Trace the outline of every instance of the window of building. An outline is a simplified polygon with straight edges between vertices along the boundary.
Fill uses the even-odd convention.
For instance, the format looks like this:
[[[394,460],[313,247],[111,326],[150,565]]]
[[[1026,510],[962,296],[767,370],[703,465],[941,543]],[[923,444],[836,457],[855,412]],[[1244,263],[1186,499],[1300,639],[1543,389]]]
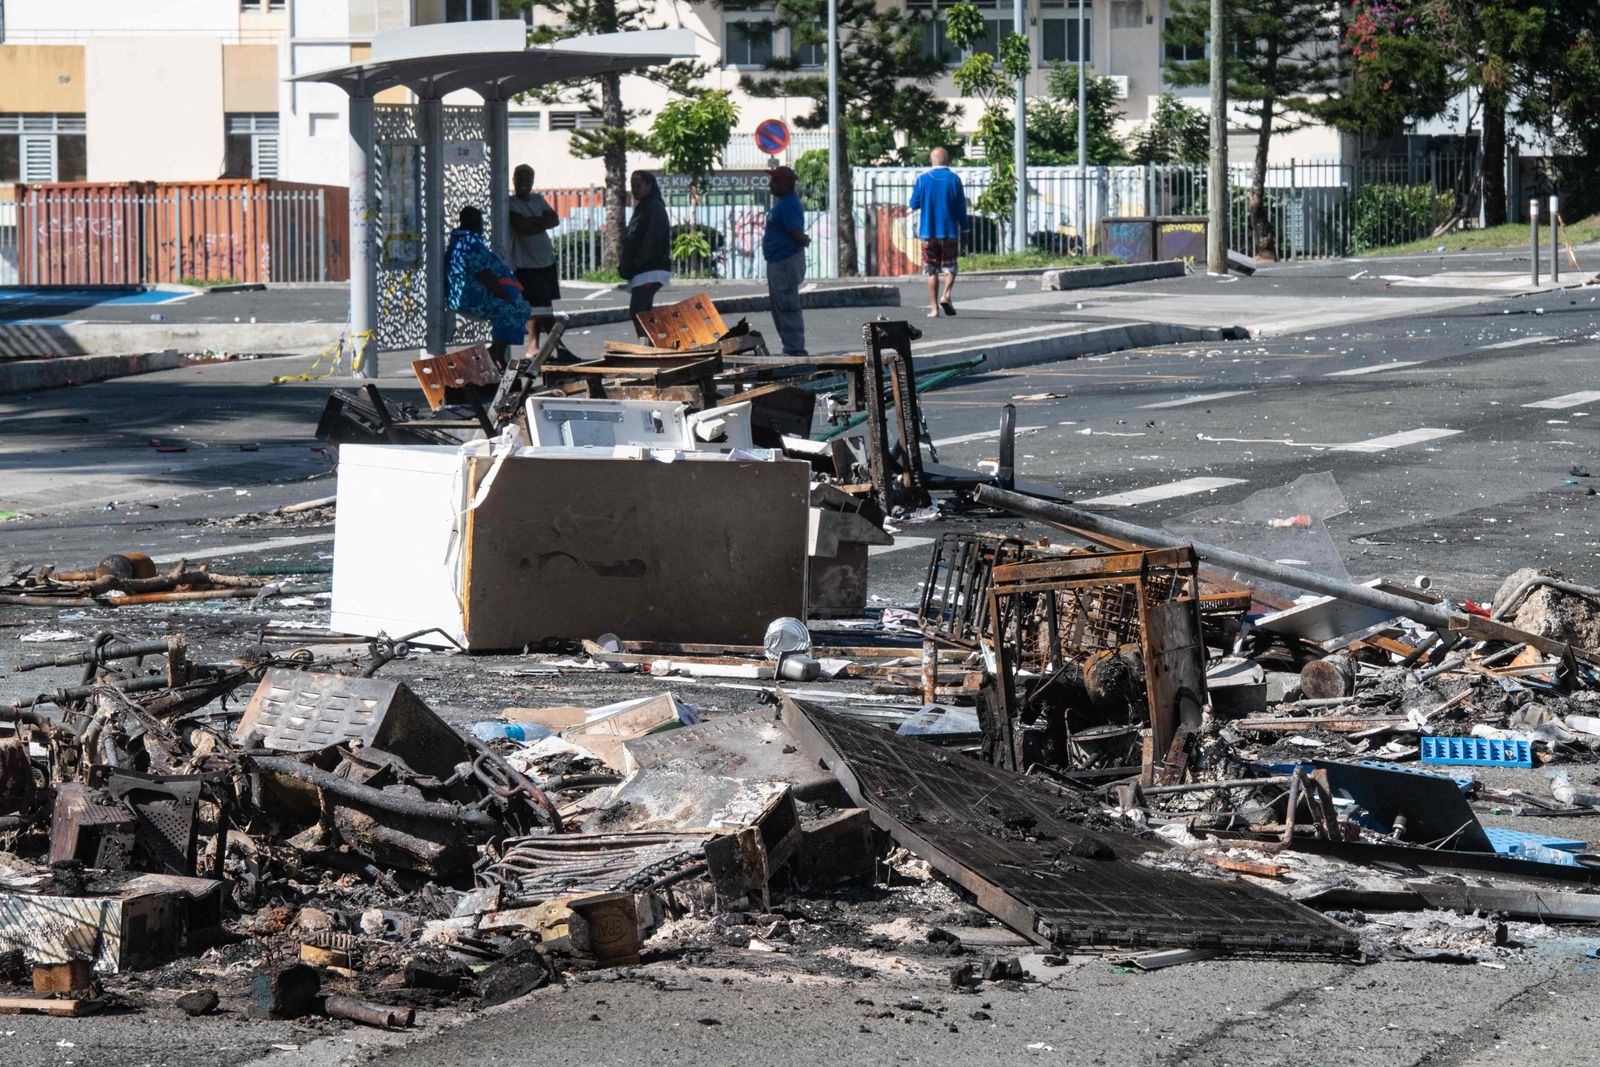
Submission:
[[[957,66],[971,55],[982,53],[998,57],[999,41],[1013,30],[1014,23],[1010,7],[1005,7],[1003,13],[997,9],[996,0],[975,0],[984,17],[984,30],[981,37],[964,50],[959,49],[949,40],[944,19],[937,5],[926,0],[914,1],[907,5],[911,11],[927,13],[929,20],[922,25],[922,55],[926,58],[939,58],[948,66]]]
[[[542,126],[542,113],[537,111],[525,111],[508,113],[508,131],[539,131]]]
[[[495,17],[495,0],[445,0],[445,22],[458,22],[488,20]]]
[[[223,177],[239,179],[250,178],[276,179],[278,173],[279,119],[276,113],[230,113],[225,116],[225,165]]]
[[[551,110],[549,114],[549,129],[553,131],[596,128],[603,125],[602,116],[586,111],[567,110],[563,111]]]
[[[762,68],[774,57],[775,29],[770,19],[757,15],[751,18],[725,18],[724,66],[741,68]]]
[[[1053,62],[1078,63],[1080,56],[1079,23],[1077,4],[1070,0],[1053,5],[1040,20],[1040,65],[1048,65]],[[1085,63],[1093,63],[1093,10],[1090,4],[1084,2],[1082,25],[1082,58]]]
[[[1197,62],[1209,57],[1209,31],[1204,42],[1190,45],[1175,44],[1169,41],[1163,40],[1163,54],[1165,61],[1170,63]],[[1171,19],[1163,21],[1164,32],[1171,32]]]
[[[28,182],[83,181],[86,177],[86,129],[84,116],[80,114],[0,114],[0,182]]]
[[[248,13],[273,12],[281,12],[286,10],[287,0],[240,0],[240,11]]]
[[[825,44],[821,42],[811,43],[802,43],[794,40],[791,32],[790,57],[797,67],[805,69],[819,69],[825,67],[827,63],[827,49]]]

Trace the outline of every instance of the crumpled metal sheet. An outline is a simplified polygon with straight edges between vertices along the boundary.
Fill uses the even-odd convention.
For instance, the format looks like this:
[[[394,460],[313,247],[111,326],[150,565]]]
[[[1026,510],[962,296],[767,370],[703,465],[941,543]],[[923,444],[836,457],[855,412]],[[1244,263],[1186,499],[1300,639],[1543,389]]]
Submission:
[[[1211,948],[1236,952],[1350,956],[1360,950],[1355,934],[1304,906],[1241,881],[1203,878],[1158,869],[1136,862],[1151,846],[1126,833],[1086,827],[1062,814],[1070,800],[1038,788],[1020,775],[837,716],[814,705],[786,698],[782,715],[803,751],[825,763],[856,802],[897,841],[976,896],[978,905],[1034,941],[1065,951],[1094,948]]]

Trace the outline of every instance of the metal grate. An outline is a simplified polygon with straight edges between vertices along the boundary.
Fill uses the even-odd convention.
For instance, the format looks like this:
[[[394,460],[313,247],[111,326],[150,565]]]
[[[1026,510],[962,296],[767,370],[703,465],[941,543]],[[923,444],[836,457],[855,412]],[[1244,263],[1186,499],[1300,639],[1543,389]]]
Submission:
[[[803,751],[827,764],[856,803],[869,809],[874,823],[982,901],[982,906],[1025,937],[1059,949],[1191,947],[1240,952],[1350,956],[1358,952],[1358,940],[1348,930],[1301,905],[1241,881],[1204,878],[1162,870],[1136,862],[1153,847],[1122,832],[1088,828],[1062,814],[1068,799],[1044,790],[1018,775],[850,720],[790,698],[784,702],[783,717]]]

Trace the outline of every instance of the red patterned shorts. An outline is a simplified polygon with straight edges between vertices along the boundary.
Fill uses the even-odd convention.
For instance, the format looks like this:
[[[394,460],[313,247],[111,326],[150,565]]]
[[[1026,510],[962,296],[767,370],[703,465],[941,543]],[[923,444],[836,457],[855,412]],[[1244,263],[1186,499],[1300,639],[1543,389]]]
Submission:
[[[957,273],[957,267],[959,247],[959,238],[932,238],[924,241],[922,258],[923,272],[928,276]]]

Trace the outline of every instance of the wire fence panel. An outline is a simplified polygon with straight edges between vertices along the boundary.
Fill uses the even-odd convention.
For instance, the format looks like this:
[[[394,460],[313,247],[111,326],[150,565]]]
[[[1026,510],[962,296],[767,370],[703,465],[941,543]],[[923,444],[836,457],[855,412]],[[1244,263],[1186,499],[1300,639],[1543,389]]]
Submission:
[[[1333,161],[1291,162],[1268,167],[1261,198],[1280,260],[1336,257],[1427,237],[1466,203],[1477,164],[1472,156],[1431,155],[1344,163]],[[1058,166],[1027,168],[1027,248],[1050,254],[1106,254],[1100,224],[1106,220],[1149,217],[1205,217],[1209,208],[1209,172],[1204,164],[1088,167]],[[660,178],[676,248],[696,250],[674,258],[675,276],[757,280],[766,276],[761,245],[770,198],[764,174],[714,175],[693,199],[683,178]],[[900,276],[918,273],[921,264],[920,217],[907,206],[916,179],[924,168],[858,167],[851,172],[859,275]],[[604,201],[600,187],[541,190],[563,220],[553,236],[563,281],[599,276],[604,262]],[[1251,165],[1231,166],[1228,211],[1230,248],[1258,255],[1263,244],[1251,220]],[[806,189],[807,277],[825,277],[833,235],[826,225],[826,191]],[[1012,219],[973,215],[961,245],[963,255],[1007,253],[1012,249]],[[988,189],[992,176],[987,167],[957,167],[970,205]]]

